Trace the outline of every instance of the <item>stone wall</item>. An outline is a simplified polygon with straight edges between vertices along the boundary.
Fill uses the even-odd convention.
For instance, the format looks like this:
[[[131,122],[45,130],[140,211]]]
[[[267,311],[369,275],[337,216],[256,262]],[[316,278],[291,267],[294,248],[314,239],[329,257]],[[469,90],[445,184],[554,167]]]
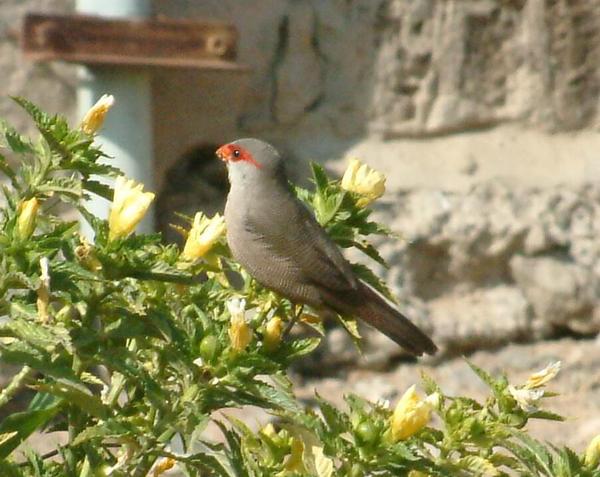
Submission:
[[[596,0],[518,0],[514,1],[482,0],[475,1],[395,0],[387,3],[380,9],[377,26],[379,47],[375,69],[374,94],[371,116],[374,128],[389,136],[434,134],[489,126],[508,121],[519,121],[549,130],[568,130],[599,124],[600,59],[600,2]]]
[[[21,21],[26,12],[64,12],[72,10],[73,0],[1,0],[0,8],[0,117],[9,118],[13,124],[24,130],[31,128],[30,123],[23,114],[16,113],[17,109],[7,96],[24,96],[41,105],[47,110],[64,114],[73,117],[75,106],[75,94],[77,83],[74,67],[62,64],[53,63],[36,65],[24,60],[21,54],[19,40]]]

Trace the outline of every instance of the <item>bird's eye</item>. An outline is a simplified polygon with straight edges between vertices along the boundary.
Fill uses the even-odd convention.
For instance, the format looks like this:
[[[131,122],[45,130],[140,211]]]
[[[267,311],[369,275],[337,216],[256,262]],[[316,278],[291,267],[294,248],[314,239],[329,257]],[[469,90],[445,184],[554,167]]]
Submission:
[[[239,158],[240,154],[240,150],[238,149],[234,149],[233,154],[234,157]]]

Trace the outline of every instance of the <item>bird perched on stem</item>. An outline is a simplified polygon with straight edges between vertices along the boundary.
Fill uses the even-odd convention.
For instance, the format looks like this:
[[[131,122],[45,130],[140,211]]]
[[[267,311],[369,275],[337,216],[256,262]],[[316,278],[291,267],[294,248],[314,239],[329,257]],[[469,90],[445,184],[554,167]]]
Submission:
[[[293,194],[284,170],[284,159],[274,147],[258,139],[246,138],[221,146],[215,154],[227,164],[231,186],[225,208],[225,219],[227,230],[227,240],[234,258],[262,285],[298,304],[306,304],[326,315],[354,316],[362,319],[379,330],[413,355],[432,354],[438,349],[432,340],[370,287],[356,277],[350,264],[311,213]]]

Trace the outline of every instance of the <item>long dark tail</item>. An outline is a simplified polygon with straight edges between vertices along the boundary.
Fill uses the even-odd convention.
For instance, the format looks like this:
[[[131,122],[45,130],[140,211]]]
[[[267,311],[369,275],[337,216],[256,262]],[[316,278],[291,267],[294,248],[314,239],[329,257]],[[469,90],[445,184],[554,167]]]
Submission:
[[[430,338],[407,318],[385,301],[379,294],[363,283],[359,283],[359,288],[350,303],[341,304],[338,300],[339,308],[345,313],[357,316],[386,335],[407,351],[416,356],[420,356],[424,353],[432,355],[437,351],[437,347]]]

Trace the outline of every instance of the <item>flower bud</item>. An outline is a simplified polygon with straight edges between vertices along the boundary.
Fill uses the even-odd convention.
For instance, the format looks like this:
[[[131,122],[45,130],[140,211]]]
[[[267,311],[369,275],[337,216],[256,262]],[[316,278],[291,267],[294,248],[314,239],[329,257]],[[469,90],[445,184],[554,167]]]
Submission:
[[[433,405],[428,399],[423,400],[417,393],[415,385],[412,385],[403,395],[396,406],[391,419],[391,425],[392,439],[395,441],[407,439],[426,426],[430,419],[431,412]]]
[[[341,187],[346,190],[357,194],[361,196],[357,201],[357,206],[364,207],[383,195],[385,191],[385,183],[386,179],[383,174],[368,166],[362,163],[357,159],[351,159],[350,163],[347,168],[343,176],[341,183]]]
[[[126,236],[133,232],[138,223],[142,220],[155,196],[155,194],[150,192],[143,192],[143,184],[139,184],[132,180],[128,180],[123,176],[119,176],[116,180],[114,190],[114,196],[109,217],[109,239],[112,240]]]
[[[225,225],[224,218],[218,213],[210,219],[199,211],[194,218],[193,224],[186,241],[181,256],[184,260],[195,260],[204,257],[206,254],[222,236],[225,230]]]
[[[585,453],[583,461],[586,466],[590,468],[596,468],[600,462],[600,435],[598,435],[593,438],[587,447]]]
[[[267,351],[272,351],[276,350],[279,346],[281,342],[283,327],[283,323],[281,319],[277,316],[273,316],[267,323],[265,328],[264,339],[264,344]]]
[[[252,340],[253,335],[252,330],[248,324],[245,317],[245,300],[231,299],[226,304],[231,316],[230,326],[228,332],[233,350],[237,352],[245,350]]]
[[[21,203],[17,222],[17,230],[19,239],[24,240],[28,239],[31,236],[35,229],[37,220],[37,215],[40,205],[38,200],[34,197]]]
[[[106,115],[114,103],[114,96],[104,94],[88,111],[83,118],[80,126],[81,130],[90,135],[95,134],[103,125]]]

